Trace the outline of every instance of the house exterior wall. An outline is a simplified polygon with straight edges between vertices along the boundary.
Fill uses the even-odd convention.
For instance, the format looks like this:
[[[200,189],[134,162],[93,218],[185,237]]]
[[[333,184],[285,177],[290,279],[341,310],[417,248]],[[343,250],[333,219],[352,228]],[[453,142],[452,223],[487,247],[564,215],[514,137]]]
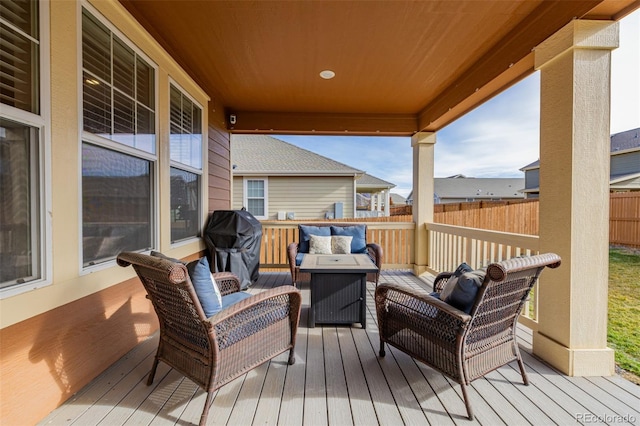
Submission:
[[[609,188],[613,191],[636,191],[640,190],[640,177],[637,178],[626,180],[622,182],[618,183],[611,184]]]
[[[636,173],[640,173],[640,150],[619,154],[611,154],[611,174],[615,176],[616,175]]]
[[[271,176],[268,180],[268,220],[277,220],[278,211],[294,212],[296,220],[306,220],[325,219],[325,212],[334,212],[334,203],[343,202],[343,213],[345,218],[355,217],[354,204],[354,190],[353,177],[335,177],[325,176],[321,177]],[[235,176],[233,183],[233,209],[240,209],[243,205],[243,176]]]
[[[217,210],[222,210],[229,209],[231,204],[231,181],[232,183],[230,152],[230,135],[225,129],[225,119],[223,110],[217,111],[211,108],[209,112],[208,145],[208,208],[209,213]]]
[[[538,188],[539,188],[539,183],[540,185],[539,178],[540,172],[538,168],[534,169],[528,170],[525,171],[525,189]]]
[[[0,381],[4,390],[0,404],[0,424],[34,424],[80,389],[138,343],[157,330],[157,320],[133,269],[120,267],[113,261],[91,271],[82,269],[81,145],[82,111],[81,17],[82,5],[87,5],[100,14],[156,64],[157,159],[155,169],[156,248],[178,258],[195,259],[201,254],[205,244],[199,239],[192,239],[175,246],[170,244],[169,101],[169,81],[175,82],[203,107],[205,145],[202,178],[202,218],[211,209],[229,207],[230,195],[229,134],[225,132],[223,111],[208,110],[209,98],[128,13],[116,0],[81,2],[74,1],[40,2],[40,8],[49,12],[49,33],[42,38],[50,45],[50,70],[43,80],[50,82],[50,90],[43,86],[42,103],[50,103],[51,117],[45,126],[50,133],[50,146],[47,160],[51,180],[49,197],[51,201],[51,250],[48,259],[52,273],[47,276],[48,285],[0,299]]]

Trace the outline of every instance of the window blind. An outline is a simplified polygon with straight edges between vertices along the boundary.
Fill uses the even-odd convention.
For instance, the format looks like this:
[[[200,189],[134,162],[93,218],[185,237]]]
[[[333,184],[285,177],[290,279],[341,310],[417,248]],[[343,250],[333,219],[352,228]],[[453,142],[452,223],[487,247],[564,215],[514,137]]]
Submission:
[[[137,55],[135,51],[86,10],[83,10],[83,35],[82,39],[83,57],[83,127],[85,131],[97,134],[128,146],[134,147],[155,154],[155,102],[154,69]]]
[[[39,115],[39,43],[37,2],[24,0],[20,1],[0,1],[0,103],[34,113]]]

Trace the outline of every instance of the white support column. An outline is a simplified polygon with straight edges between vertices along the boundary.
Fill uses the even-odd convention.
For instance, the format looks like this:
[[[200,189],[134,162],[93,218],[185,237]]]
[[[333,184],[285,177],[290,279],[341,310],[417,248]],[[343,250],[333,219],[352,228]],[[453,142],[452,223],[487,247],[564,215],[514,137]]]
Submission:
[[[611,50],[618,46],[618,24],[610,21],[586,21],[574,20],[535,49],[535,67],[541,71],[540,152],[540,251],[560,254],[563,266],[555,270],[545,270],[540,283],[538,328],[533,337],[533,352],[568,375],[576,376],[614,374],[614,352],[607,347],[608,247],[610,139],[609,125],[610,113],[610,68]]]
[[[436,140],[436,133],[432,132],[419,132],[412,136],[411,141],[413,152],[413,202],[412,206],[413,218],[416,227],[414,240],[415,248],[414,272],[417,276],[427,271],[428,263],[428,242],[425,224],[433,221],[434,179],[434,151]]]
[[[389,217],[390,215],[390,190],[384,190],[383,193],[385,197],[384,212],[384,216]]]

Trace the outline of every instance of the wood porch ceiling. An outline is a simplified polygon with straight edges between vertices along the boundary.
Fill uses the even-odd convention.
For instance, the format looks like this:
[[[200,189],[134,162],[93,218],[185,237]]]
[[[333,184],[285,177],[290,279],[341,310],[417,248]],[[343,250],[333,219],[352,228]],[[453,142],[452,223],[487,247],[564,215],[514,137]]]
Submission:
[[[293,133],[383,135],[410,135],[421,130],[436,131],[465,113],[533,72],[533,48],[575,18],[618,20],[640,6],[640,1],[635,0],[413,1],[255,1],[119,0],[125,7],[178,62],[211,97],[210,110],[224,110],[229,131],[239,133]],[[330,80],[320,78],[319,73],[326,69],[334,70],[336,77]],[[235,126],[228,122],[229,113],[238,117]]]

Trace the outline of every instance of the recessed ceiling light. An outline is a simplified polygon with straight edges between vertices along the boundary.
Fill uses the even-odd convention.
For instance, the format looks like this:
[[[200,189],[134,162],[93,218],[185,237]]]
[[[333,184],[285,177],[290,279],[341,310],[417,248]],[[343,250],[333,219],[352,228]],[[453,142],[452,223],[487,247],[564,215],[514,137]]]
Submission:
[[[319,73],[320,77],[324,79],[331,79],[335,77],[335,72],[334,72],[331,70],[324,70]]]

